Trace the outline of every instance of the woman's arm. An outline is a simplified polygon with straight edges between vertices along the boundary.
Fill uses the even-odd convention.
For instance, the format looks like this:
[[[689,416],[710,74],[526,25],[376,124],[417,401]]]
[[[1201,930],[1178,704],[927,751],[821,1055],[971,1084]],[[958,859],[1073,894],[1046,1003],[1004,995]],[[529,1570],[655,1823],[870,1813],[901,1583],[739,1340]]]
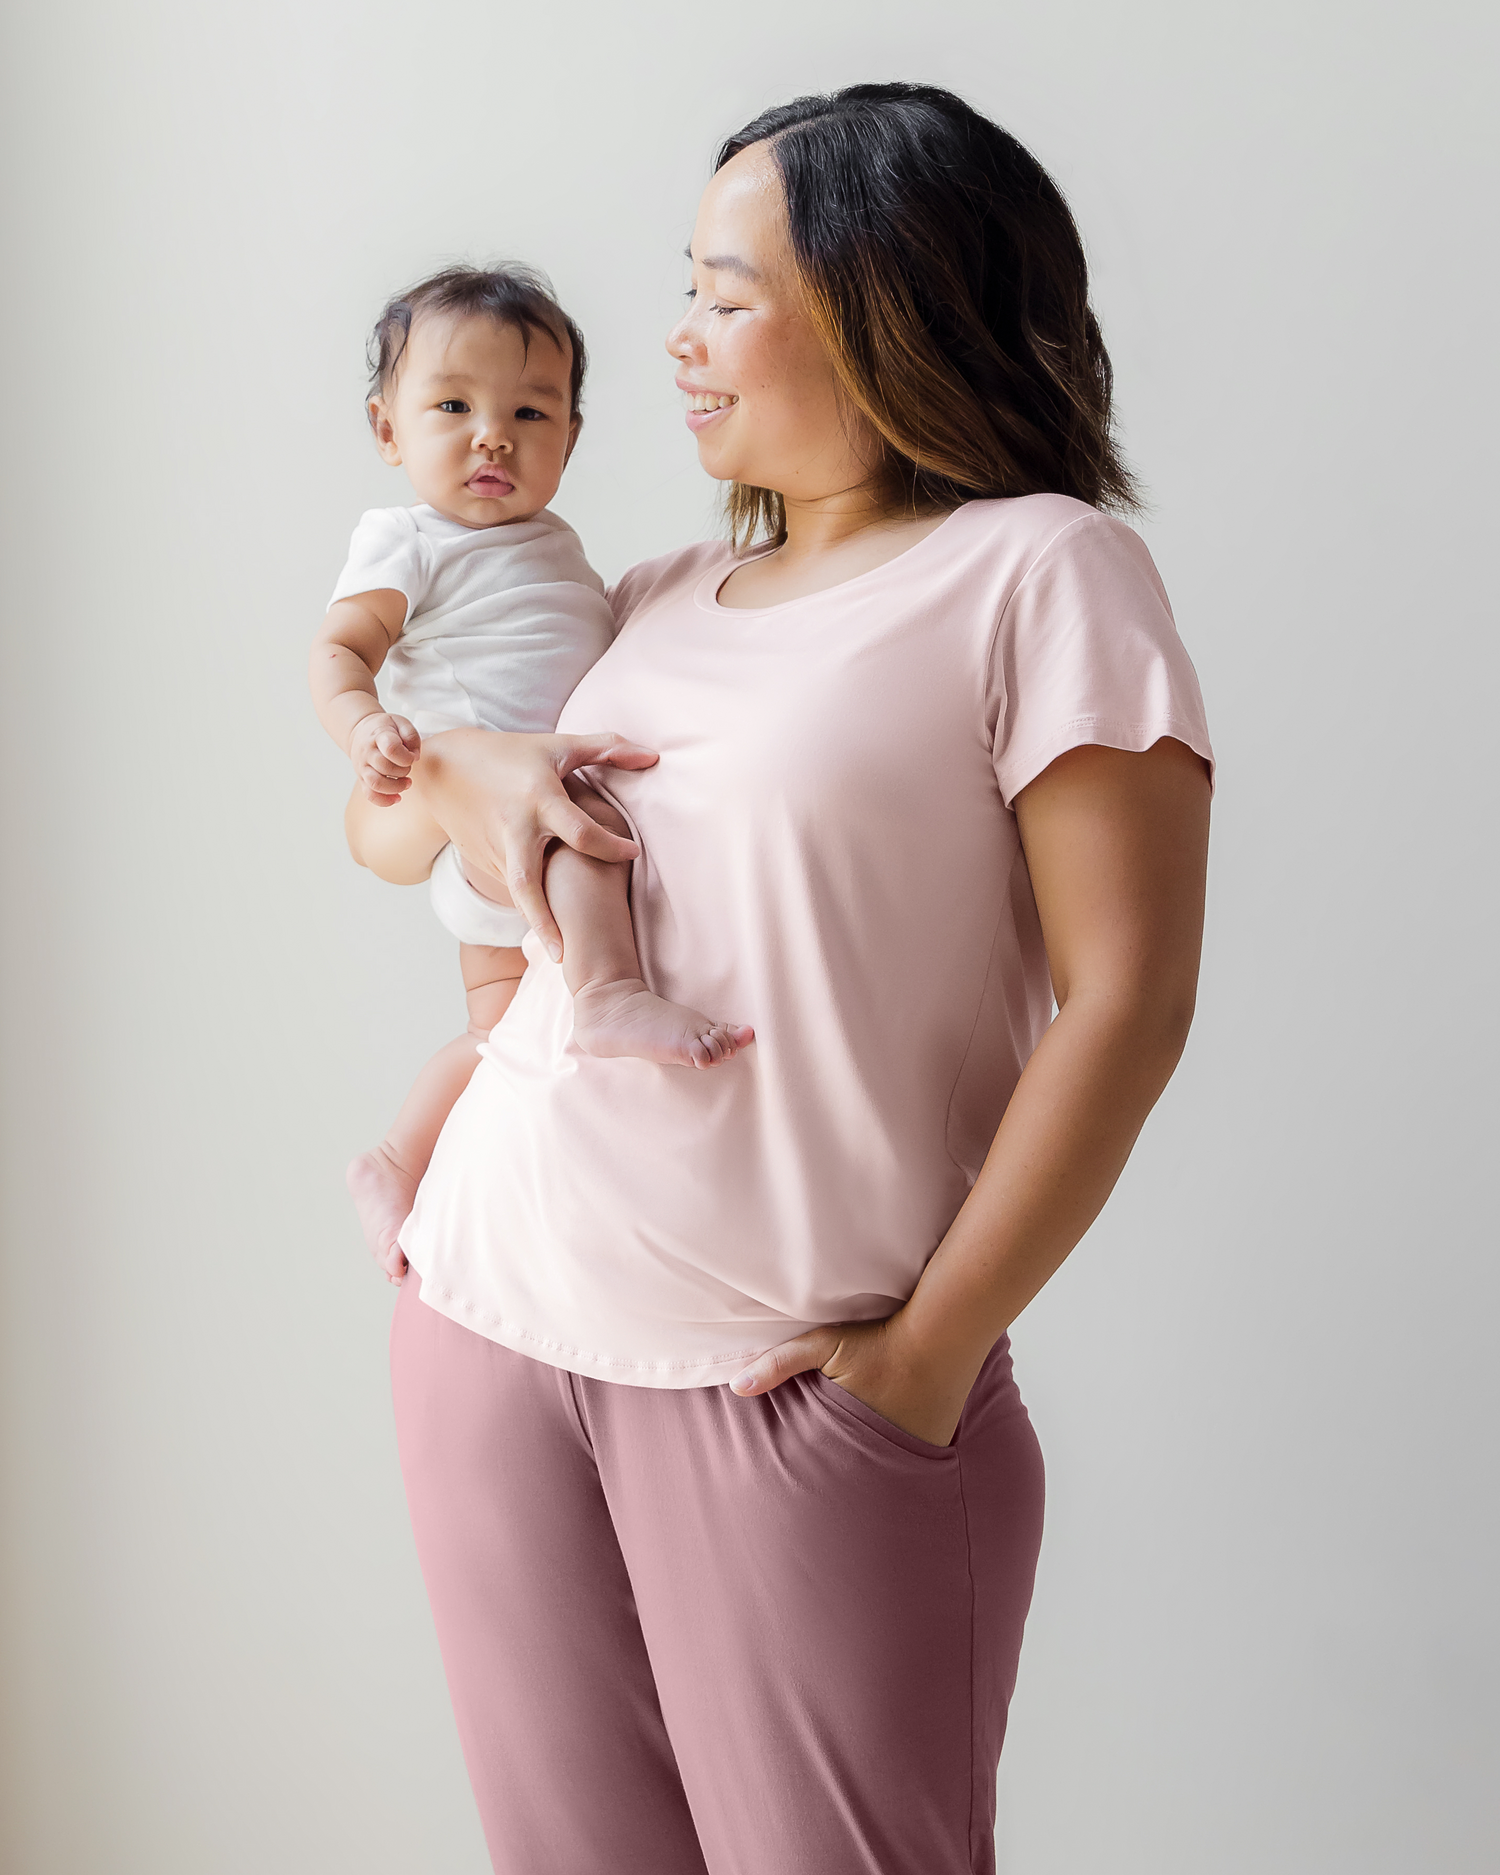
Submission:
[[[353,857],[384,877],[403,884],[425,877],[439,848],[451,839],[471,867],[505,880],[510,896],[554,955],[561,955],[561,941],[542,889],[544,855],[551,841],[558,838],[582,853],[610,862],[636,858],[637,845],[605,830],[569,797],[563,779],[583,765],[602,764],[637,770],[655,764],[657,754],[609,731],[594,735],[522,734],[461,727],[426,737],[412,772],[412,788],[394,811],[355,798],[346,812],[346,831]]]
[[[814,1365],[895,1423],[936,1444],[951,1441],[965,1400],[989,1350],[1080,1241],[1112,1190],[1143,1124],[1180,1058],[1193,1012],[1201,940],[1210,788],[1203,761],[1182,743],[1166,738],[1142,755],[1092,746],[1065,753],[1017,796],[1016,809],[1060,1011],[1024,1070],[973,1189],[905,1305],[886,1321],[817,1329],[766,1353],[732,1384],[741,1395],[761,1392]]]

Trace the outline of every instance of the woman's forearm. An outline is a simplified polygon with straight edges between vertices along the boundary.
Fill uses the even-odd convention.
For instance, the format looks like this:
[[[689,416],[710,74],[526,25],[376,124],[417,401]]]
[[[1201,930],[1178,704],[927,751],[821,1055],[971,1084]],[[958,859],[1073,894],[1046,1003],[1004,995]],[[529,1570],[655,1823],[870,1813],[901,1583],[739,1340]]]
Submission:
[[[1185,1040],[1192,1007],[1182,999],[1142,990],[1138,995],[1076,995],[1058,1014],[1021,1077],[974,1187],[930,1261],[899,1319],[899,1340],[931,1374],[949,1376],[960,1405],[993,1344],[1053,1275],[1094,1221],[1117,1181],[1146,1118],[1172,1073]]]
[[[450,839],[454,830],[450,823],[461,818],[473,788],[473,776],[499,732],[475,728],[453,728],[424,737],[421,756],[412,772],[412,797]]]

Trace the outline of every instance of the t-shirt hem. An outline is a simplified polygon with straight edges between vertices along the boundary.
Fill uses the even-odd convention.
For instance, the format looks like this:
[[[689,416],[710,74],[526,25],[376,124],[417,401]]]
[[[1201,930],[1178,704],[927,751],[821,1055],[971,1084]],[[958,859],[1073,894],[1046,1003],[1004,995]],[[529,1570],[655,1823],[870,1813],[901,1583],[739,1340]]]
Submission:
[[[727,1384],[746,1362],[800,1331],[800,1325],[790,1324],[768,1341],[725,1354],[688,1360],[641,1361],[580,1348],[495,1316],[426,1277],[412,1263],[410,1272],[419,1278],[419,1299],[449,1320],[515,1352],[569,1372],[628,1385],[675,1390]]]

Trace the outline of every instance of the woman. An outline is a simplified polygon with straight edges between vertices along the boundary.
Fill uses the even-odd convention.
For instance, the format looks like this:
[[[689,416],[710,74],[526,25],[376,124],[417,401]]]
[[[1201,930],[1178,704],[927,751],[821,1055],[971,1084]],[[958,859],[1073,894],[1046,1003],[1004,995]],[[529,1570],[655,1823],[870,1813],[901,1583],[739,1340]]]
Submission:
[[[869,85],[771,110],[726,144],[694,225],[690,305],[668,340],[704,468],[729,486],[736,544],[705,543],[631,570],[611,595],[621,634],[570,699],[560,730],[609,721],[631,736],[449,734],[426,745],[413,786],[470,864],[500,872],[535,927],[533,967],[445,1130],[401,1242],[411,1265],[393,1324],[393,1377],[403,1473],[464,1747],[496,1870],[701,1875],[941,1875],[992,1870],[995,1776],[1042,1530],[1042,1459],[1012,1374],[1007,1330],[1098,1214],[1181,1051],[1191,1016],[1199,951],[1211,760],[1198,690],[1148,554],[1102,506],[1128,507],[1132,487],[1110,439],[1109,379],[1076,230],[1053,184],[1014,140],[941,90]],[[702,1076],[572,1050],[541,856],[554,837],[611,862],[638,850],[582,813],[560,779],[581,767],[640,837],[631,897],[645,972],[661,993],[753,1023],[755,1046]]]

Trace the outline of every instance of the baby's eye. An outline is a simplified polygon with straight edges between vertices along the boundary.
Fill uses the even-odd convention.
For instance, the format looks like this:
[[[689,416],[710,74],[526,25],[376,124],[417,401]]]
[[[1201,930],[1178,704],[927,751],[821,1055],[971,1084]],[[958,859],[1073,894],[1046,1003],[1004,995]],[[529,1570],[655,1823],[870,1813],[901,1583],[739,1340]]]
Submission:
[[[545,413],[533,407],[522,407],[515,412],[518,419],[529,421],[539,421],[546,420]]]
[[[469,406],[463,400],[455,399],[449,399],[440,403],[438,407],[441,412],[448,414],[462,414],[468,412]]]

